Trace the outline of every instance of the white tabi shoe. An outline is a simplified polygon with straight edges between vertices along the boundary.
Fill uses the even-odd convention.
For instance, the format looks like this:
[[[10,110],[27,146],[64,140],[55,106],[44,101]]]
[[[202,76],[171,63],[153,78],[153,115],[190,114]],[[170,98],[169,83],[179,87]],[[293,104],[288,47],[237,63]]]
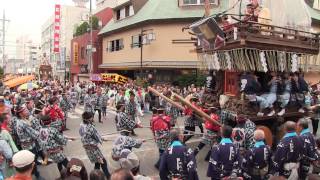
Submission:
[[[275,115],[275,111],[273,110],[268,114],[269,118],[270,116],[274,116]]]
[[[301,107],[298,111],[298,112],[303,113],[305,113],[305,110],[302,108]]]
[[[282,109],[278,114],[278,116],[283,116],[285,114],[286,110],[284,109]]]
[[[258,111],[257,116],[260,117],[264,116],[264,113],[263,112],[259,112]]]

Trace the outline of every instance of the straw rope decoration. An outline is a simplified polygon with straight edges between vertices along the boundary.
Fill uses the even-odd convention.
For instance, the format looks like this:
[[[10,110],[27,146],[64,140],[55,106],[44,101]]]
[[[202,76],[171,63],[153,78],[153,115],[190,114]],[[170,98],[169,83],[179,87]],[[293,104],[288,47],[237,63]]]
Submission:
[[[240,48],[242,49],[225,50],[223,51],[205,52],[198,55],[199,60],[198,67],[203,70],[224,70],[247,71],[254,71],[265,72],[270,71],[279,72],[288,72],[297,71],[300,67],[307,71],[310,66],[314,60],[314,56],[309,55],[305,54],[297,54],[293,52],[288,52],[269,50],[260,50],[252,48]]]
[[[278,52],[279,66],[279,68],[280,72],[284,72],[285,71],[285,67],[284,60],[285,62],[284,56],[285,56],[284,52]]]
[[[227,65],[226,69],[231,70],[232,69],[232,65],[231,58],[229,52],[225,52],[224,54],[225,54]]]

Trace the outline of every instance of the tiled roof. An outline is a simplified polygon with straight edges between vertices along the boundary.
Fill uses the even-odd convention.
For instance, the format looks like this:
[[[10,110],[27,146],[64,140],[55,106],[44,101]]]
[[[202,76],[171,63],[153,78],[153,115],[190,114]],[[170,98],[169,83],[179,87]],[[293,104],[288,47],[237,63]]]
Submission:
[[[204,6],[182,7],[178,7],[178,0],[148,0],[144,6],[134,15],[121,20],[116,21],[112,20],[99,32],[99,36],[106,33],[110,33],[114,31],[144,22],[154,20],[170,20],[170,19],[174,20],[193,18],[199,18],[203,17],[204,13]],[[220,0],[220,5],[217,7],[213,7],[211,13],[213,14],[224,11],[228,5],[228,0]]]
[[[310,14],[311,18],[315,20],[320,20],[320,10],[315,9],[310,7],[311,6],[307,6],[308,9]]]

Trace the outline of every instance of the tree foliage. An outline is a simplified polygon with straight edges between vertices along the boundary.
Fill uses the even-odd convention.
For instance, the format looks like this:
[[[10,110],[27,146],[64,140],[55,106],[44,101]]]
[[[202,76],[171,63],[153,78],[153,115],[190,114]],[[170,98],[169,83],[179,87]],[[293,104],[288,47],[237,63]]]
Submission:
[[[98,30],[99,28],[99,19],[97,17],[93,16],[94,17],[90,18],[89,22],[86,21],[81,24],[80,25],[76,27],[76,31],[75,32],[74,37],[83,35],[84,34],[90,31],[90,27],[91,19],[92,21],[92,29],[94,30]]]
[[[0,78],[3,78],[4,76],[4,70],[1,66],[0,68]]]
[[[99,19],[95,16],[93,16],[92,19],[92,26],[93,30],[98,30],[99,28]]]
[[[88,22],[84,22],[76,28],[76,31],[74,36],[79,36],[86,33],[87,31],[88,33],[89,28],[89,26]]]
[[[178,77],[177,76],[176,82],[179,86],[184,87],[186,87],[192,84],[195,84],[197,86],[204,86],[206,78],[204,75],[197,75],[191,74],[189,75],[182,75]]]

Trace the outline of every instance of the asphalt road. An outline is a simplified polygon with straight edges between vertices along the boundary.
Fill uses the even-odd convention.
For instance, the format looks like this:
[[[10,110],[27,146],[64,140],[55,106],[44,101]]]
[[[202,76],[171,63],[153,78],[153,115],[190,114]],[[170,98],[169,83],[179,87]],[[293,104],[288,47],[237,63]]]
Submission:
[[[158,150],[154,141],[150,140],[143,144],[141,148],[132,150],[139,156],[140,162],[140,170],[142,174],[152,177],[155,179],[160,179],[158,173],[157,169],[154,168],[154,165],[158,158]],[[83,148],[79,139],[68,143],[64,151],[68,158],[77,158],[81,159],[84,163],[89,175],[91,170],[93,170],[93,164],[91,164]],[[81,115],[83,111],[83,107],[79,106],[81,107],[77,107],[75,113],[69,113],[67,122],[67,126],[70,130],[64,132],[66,136],[79,137],[78,131],[81,120]],[[109,170],[111,173],[120,167],[118,163],[112,160],[111,155],[112,144],[114,139],[119,135],[117,134],[105,136],[111,141],[104,142],[102,146],[100,147],[107,161]],[[103,120],[103,124],[99,123],[98,122],[96,113],[95,119],[95,123],[98,130],[101,134],[104,134],[116,132],[115,124],[114,121],[116,113],[112,110],[108,110],[107,119]],[[208,163],[204,161],[205,156],[208,150],[208,147],[205,147],[197,156],[198,173],[201,180],[207,180],[206,174]],[[46,166],[39,166],[40,173],[45,179],[49,180],[53,180],[59,177],[59,173],[56,164],[51,164]],[[137,138],[149,139],[153,137],[150,128],[142,128],[140,129],[136,129]],[[193,137],[187,144],[189,147],[194,148],[200,141],[200,137]],[[151,114],[145,114],[141,119],[143,125],[148,127],[151,116]],[[182,128],[183,124],[183,118],[179,118],[178,122],[178,126]]]

